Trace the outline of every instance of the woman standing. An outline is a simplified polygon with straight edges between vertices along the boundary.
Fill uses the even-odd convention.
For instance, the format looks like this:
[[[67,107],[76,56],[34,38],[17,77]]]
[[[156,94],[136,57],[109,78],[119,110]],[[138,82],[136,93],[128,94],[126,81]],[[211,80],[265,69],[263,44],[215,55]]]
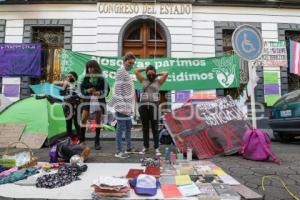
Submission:
[[[80,105],[80,100],[79,93],[80,93],[77,82],[78,78],[77,73],[73,71],[70,71],[67,76],[62,83],[57,83],[57,85],[62,86],[60,93],[64,97],[63,108],[66,119],[66,128],[68,136],[71,138],[73,143],[77,143],[78,142],[78,138],[80,134],[80,127],[79,127],[77,110],[79,103]],[[76,134],[73,134],[72,128],[73,122],[76,130]]]
[[[167,72],[159,74],[156,74],[156,70],[151,64],[145,69],[136,69],[135,74],[138,80],[142,83],[143,87],[141,94],[141,103],[139,107],[139,111],[142,123],[143,129],[143,135],[144,149],[139,153],[144,154],[148,151],[149,147],[149,132],[150,124],[152,130],[154,143],[154,147],[156,156],[160,156],[161,154],[159,150],[159,135],[158,131],[159,113],[159,102],[160,98],[159,91],[161,86],[166,80],[168,76]],[[144,78],[140,73],[146,71],[147,78]],[[156,77],[161,76],[160,79]]]
[[[81,132],[80,141],[84,143],[85,139],[86,123],[89,117],[89,114],[95,113],[96,120],[97,126],[96,125],[95,147],[96,151],[101,149],[100,142],[100,132],[101,116],[106,113],[106,103],[105,98],[109,93],[110,89],[108,84],[102,74],[102,70],[96,60],[91,60],[86,63],[86,73],[82,83],[81,84],[81,92],[83,96],[82,116],[81,121]]]

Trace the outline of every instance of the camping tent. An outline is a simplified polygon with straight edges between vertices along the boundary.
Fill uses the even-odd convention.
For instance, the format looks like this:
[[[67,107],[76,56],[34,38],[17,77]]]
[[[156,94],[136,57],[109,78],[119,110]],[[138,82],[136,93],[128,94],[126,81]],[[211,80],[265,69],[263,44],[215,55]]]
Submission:
[[[58,103],[50,104],[46,98],[41,99],[37,99],[34,97],[29,97],[18,101],[12,104],[2,111],[0,115],[0,124],[16,123],[25,124],[26,126],[23,134],[46,134],[48,138],[51,142],[55,138],[66,131],[66,125],[62,105]]]
[[[60,95],[60,93],[61,87],[55,85],[50,83],[43,83],[35,85],[30,85],[30,87],[33,91],[35,94],[42,95],[46,95],[51,97],[57,100],[61,101],[63,100],[63,96]]]

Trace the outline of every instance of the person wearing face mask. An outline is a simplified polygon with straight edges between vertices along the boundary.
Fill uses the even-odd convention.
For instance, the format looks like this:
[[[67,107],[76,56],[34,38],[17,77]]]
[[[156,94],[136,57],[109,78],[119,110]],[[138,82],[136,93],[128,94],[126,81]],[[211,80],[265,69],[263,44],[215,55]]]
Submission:
[[[156,156],[160,156],[161,154],[159,150],[159,135],[158,131],[159,113],[159,102],[160,98],[159,91],[161,86],[166,80],[168,76],[168,72],[164,72],[157,75],[156,70],[153,65],[149,65],[146,69],[136,69],[135,72],[136,77],[143,86],[141,94],[139,110],[140,115],[143,128],[143,139],[144,147],[140,153],[140,154],[144,154],[148,151],[149,147],[149,131],[150,125],[153,134],[154,146]],[[146,73],[146,79],[141,74],[144,70]]]
[[[80,102],[80,98],[79,94],[78,83],[77,85],[78,76],[76,72],[70,71],[62,84],[57,84],[63,87],[62,88],[60,92],[60,94],[65,97],[64,98],[63,108],[66,119],[66,128],[68,136],[71,138],[73,143],[77,143],[78,142],[78,138],[80,134],[80,128],[77,119],[77,108]],[[73,134],[72,129],[73,121],[76,130],[76,134]]]
[[[95,114],[96,121],[97,125],[96,127],[95,146],[96,151],[101,149],[100,142],[100,132],[101,116],[106,113],[106,103],[105,98],[109,93],[110,89],[108,84],[106,80],[102,75],[102,71],[96,60],[91,60],[86,63],[86,73],[84,78],[81,84],[81,91],[83,98],[84,103],[82,107],[81,126],[81,133],[80,142],[85,142],[86,123],[88,119],[90,114]]]
[[[132,125],[131,116],[133,115],[133,111],[135,102],[135,93],[133,81],[130,75],[130,71],[135,63],[135,57],[132,53],[127,53],[123,59],[123,64],[118,70],[115,76],[115,84],[114,93],[109,103],[109,105],[116,111],[115,114],[117,120],[116,139],[116,152],[115,157],[122,158],[128,158],[129,156],[128,154],[134,151],[131,145],[131,131]],[[124,153],[122,145],[122,138],[125,131],[125,137],[127,145],[126,151]]]

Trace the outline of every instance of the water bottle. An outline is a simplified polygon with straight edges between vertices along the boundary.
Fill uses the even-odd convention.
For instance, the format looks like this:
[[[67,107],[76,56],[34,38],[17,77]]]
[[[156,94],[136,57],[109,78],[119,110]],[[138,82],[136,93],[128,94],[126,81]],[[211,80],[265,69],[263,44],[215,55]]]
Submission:
[[[170,156],[170,149],[171,148],[167,147],[165,149],[165,160],[169,160]]]
[[[192,149],[193,148],[189,147],[187,149],[187,161],[192,161]]]

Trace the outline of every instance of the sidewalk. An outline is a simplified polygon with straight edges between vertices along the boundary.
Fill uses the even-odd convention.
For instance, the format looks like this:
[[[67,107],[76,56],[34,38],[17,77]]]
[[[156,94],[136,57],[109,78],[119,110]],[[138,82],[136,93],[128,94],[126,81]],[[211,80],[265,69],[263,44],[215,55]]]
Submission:
[[[141,126],[137,126],[132,128],[131,135],[132,140],[138,140],[138,141],[143,139],[142,127]],[[100,136],[102,140],[115,140],[115,132],[107,131],[105,131],[101,130],[101,132]],[[95,132],[88,132],[86,133],[86,137],[88,140],[92,140],[95,136]],[[149,137],[150,135],[150,139],[152,139],[152,133],[150,129]]]

